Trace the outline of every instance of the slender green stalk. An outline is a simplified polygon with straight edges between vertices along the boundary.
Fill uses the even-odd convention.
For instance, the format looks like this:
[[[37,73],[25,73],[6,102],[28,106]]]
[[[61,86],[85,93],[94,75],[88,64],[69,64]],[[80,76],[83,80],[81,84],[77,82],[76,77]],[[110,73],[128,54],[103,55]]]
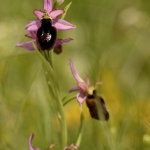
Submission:
[[[66,121],[63,108],[62,102],[60,98],[58,96],[57,101],[59,112],[58,116],[60,121],[62,136],[62,147],[65,147],[67,144],[67,128]]]
[[[53,76],[54,82],[53,80],[54,84],[52,86],[51,84],[51,80],[50,82],[49,77],[46,77],[47,83],[48,83],[49,91],[53,91],[52,87],[53,88],[54,88],[55,93],[52,94],[54,95],[52,95],[57,102],[58,114],[58,116],[61,128],[62,138],[62,147],[65,147],[67,144],[67,128],[65,116],[63,108],[63,104],[60,98],[60,95],[58,82],[56,78],[55,72],[53,64],[52,50],[50,53],[47,51],[45,51],[45,55],[44,53],[46,59],[51,67],[53,71]]]
[[[40,54],[39,52],[36,48],[34,42],[32,42],[35,49],[39,57],[43,63],[44,67],[45,75],[46,75],[46,79],[48,84],[49,90],[52,95],[57,102],[58,112],[58,118],[60,119],[58,119],[60,123],[62,136],[62,148],[64,148],[67,144],[67,128],[65,116],[63,108],[63,103],[60,98],[60,95],[58,83],[55,73],[53,64],[52,49],[49,53],[49,51],[40,51]],[[41,57],[41,53],[43,55],[45,59],[43,59],[42,55]],[[48,65],[47,63],[48,61]]]
[[[80,119],[80,124],[78,136],[76,143],[77,146],[79,146],[81,142],[82,137],[84,128],[84,117],[82,107],[80,107],[81,114]]]

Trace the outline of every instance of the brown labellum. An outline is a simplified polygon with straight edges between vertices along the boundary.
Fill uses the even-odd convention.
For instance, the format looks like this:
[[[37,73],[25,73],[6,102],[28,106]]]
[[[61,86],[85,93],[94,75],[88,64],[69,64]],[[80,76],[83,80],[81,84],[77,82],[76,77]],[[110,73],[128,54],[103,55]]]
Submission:
[[[57,36],[57,32],[56,28],[52,26],[52,20],[49,18],[43,18],[41,21],[41,27],[37,30],[37,34],[36,41],[38,46],[40,50],[51,50],[54,46]]]
[[[96,95],[96,91],[94,90],[92,95],[88,95],[87,99],[86,100],[86,104],[89,109],[90,114],[92,118],[99,120],[106,120],[106,122],[109,118],[109,114],[105,105],[105,103],[102,97]]]

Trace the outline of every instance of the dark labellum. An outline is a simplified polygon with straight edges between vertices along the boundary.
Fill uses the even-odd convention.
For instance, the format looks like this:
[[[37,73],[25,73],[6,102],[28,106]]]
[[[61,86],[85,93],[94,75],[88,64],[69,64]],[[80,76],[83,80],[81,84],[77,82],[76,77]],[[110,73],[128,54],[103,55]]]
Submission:
[[[52,20],[49,18],[43,18],[41,21],[41,26],[37,31],[37,39],[36,37],[37,44],[40,50],[51,50],[54,46],[57,36],[57,32],[56,28],[52,26]]]
[[[92,118],[99,120],[106,120],[106,122],[109,118],[109,114],[105,105],[105,103],[102,97],[96,95],[96,90],[94,90],[92,95],[88,95],[87,99],[86,100],[87,107],[89,108],[89,111]]]

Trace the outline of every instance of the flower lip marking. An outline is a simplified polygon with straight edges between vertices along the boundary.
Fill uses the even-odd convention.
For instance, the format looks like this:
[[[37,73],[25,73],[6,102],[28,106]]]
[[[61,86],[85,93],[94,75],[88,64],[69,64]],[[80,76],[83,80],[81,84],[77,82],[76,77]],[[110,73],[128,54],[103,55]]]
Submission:
[[[39,27],[38,31],[37,29],[37,34],[36,39],[38,46],[41,50],[51,50],[54,46],[55,42],[57,38],[57,32],[56,28],[52,26],[52,21],[50,17],[47,12],[46,10],[42,18],[41,23],[41,27]]]
[[[86,100],[86,104],[89,109],[90,114],[92,118],[99,120],[101,120],[108,121],[109,117],[109,113],[105,105],[104,99],[100,96],[97,96],[96,91],[97,90],[93,89],[92,94],[89,94],[89,92]]]
[[[51,40],[51,34],[42,32],[42,35],[40,37],[43,43],[45,40],[48,42]]]

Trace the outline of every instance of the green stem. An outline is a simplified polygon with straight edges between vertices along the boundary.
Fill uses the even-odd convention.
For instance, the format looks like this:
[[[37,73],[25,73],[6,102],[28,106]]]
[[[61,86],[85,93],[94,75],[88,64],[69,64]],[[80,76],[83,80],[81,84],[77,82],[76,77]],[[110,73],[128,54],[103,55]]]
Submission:
[[[57,101],[59,112],[58,117],[60,121],[62,136],[62,147],[64,148],[67,144],[67,128],[66,121],[63,108],[62,102],[60,98],[58,97]]]
[[[60,94],[59,89],[58,82],[56,77],[54,68],[53,63],[52,51],[50,51],[50,53],[47,51],[46,50],[45,57],[49,63],[49,64],[53,70],[54,83],[53,86],[50,85],[52,84],[49,84],[50,82],[48,77],[46,78],[48,83],[49,90],[52,91],[52,88],[53,87],[55,92],[52,96],[57,100],[58,116],[61,128],[62,138],[62,147],[64,148],[67,144],[67,128],[65,116],[63,106],[63,104],[60,98]]]
[[[77,146],[79,146],[81,142],[82,137],[84,128],[84,117],[82,107],[80,107],[81,114],[80,119],[80,124],[78,136],[76,143]]]

